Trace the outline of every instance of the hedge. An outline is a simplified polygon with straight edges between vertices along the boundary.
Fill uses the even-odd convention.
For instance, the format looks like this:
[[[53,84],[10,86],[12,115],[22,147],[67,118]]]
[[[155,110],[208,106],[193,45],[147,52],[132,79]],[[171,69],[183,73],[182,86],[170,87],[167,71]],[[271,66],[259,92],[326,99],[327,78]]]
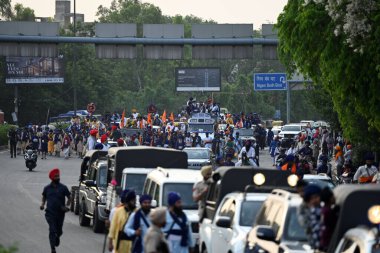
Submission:
[[[17,126],[6,124],[2,124],[4,125],[0,125],[0,146],[8,145],[8,139],[7,135],[10,128],[12,127],[16,127]]]

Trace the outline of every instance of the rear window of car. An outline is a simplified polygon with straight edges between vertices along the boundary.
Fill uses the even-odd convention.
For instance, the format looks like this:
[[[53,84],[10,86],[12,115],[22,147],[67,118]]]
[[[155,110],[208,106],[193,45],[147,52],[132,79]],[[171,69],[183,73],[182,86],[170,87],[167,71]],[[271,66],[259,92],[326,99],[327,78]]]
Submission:
[[[307,241],[307,236],[304,227],[302,227],[300,223],[299,224],[297,209],[295,208],[290,208],[287,214],[285,226],[284,231],[284,238],[285,240],[294,241]]]
[[[244,201],[241,207],[239,224],[241,226],[252,226],[256,218],[256,216],[262,205],[263,201]]]

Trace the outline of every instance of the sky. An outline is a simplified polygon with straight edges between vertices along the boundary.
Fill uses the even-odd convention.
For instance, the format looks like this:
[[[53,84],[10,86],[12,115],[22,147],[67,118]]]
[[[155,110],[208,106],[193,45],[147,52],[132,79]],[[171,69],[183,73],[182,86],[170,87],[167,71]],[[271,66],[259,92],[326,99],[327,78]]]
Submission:
[[[205,19],[211,19],[219,23],[244,24],[254,24],[255,29],[260,28],[262,23],[276,23],[277,18],[288,0],[143,0],[143,2],[148,2],[160,7],[164,15],[168,15],[172,16],[177,14],[184,15],[188,15],[192,14]],[[35,10],[35,15],[39,17],[53,17],[55,12],[55,0],[12,0],[12,4],[20,3]],[[90,22],[97,19],[96,14],[98,6],[101,5],[109,7],[112,0],[76,0],[76,6],[77,12],[85,14],[85,21]],[[74,0],[72,0],[72,10],[73,12],[73,4]]]

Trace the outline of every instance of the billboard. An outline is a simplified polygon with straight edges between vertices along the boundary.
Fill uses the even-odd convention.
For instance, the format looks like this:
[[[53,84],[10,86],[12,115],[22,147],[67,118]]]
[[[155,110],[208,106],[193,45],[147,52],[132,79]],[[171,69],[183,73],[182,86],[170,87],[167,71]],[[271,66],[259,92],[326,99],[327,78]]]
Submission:
[[[9,85],[32,84],[63,84],[64,80],[63,59],[59,58],[45,57],[6,57],[5,72],[6,74],[5,79],[5,83]]]
[[[211,91],[215,92],[221,90],[221,73],[220,68],[176,68],[175,71],[176,87],[176,91]]]

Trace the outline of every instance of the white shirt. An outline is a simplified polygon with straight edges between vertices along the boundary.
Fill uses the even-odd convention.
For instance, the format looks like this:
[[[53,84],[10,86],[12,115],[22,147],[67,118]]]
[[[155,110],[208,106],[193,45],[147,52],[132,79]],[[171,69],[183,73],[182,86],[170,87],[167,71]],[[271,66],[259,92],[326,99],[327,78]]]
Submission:
[[[255,157],[255,151],[253,147],[250,147],[249,151],[248,152],[246,151],[246,147],[244,146],[241,150],[239,156],[240,160],[242,157],[242,153],[245,152],[247,153],[247,155],[248,159],[256,158]]]
[[[353,179],[356,181],[357,180],[361,177],[364,176],[366,177],[373,176],[378,173],[378,171],[376,167],[372,165],[369,169],[366,164],[362,166],[360,166],[356,172]]]
[[[286,155],[294,155],[296,153],[297,149],[296,147],[292,148],[289,148],[286,153]]]
[[[205,137],[204,141],[205,145],[203,145],[207,148],[211,148],[212,146],[212,139],[213,141],[212,137],[208,136],[210,137]]]
[[[88,138],[88,150],[94,150],[96,144],[96,140],[95,137],[91,136]]]

